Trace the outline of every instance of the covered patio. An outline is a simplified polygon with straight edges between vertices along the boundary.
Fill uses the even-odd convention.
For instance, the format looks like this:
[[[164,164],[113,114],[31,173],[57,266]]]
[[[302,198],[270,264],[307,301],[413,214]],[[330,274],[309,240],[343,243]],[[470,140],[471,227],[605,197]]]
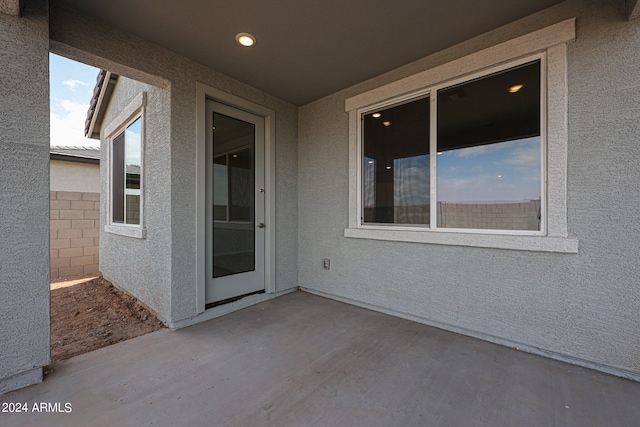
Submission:
[[[0,401],[27,404],[29,413],[1,413],[1,425],[94,426],[152,425],[173,426],[233,425],[324,426],[632,426],[640,420],[640,383],[616,377],[313,295],[305,292],[295,292],[173,333],[165,329],[56,364],[42,383],[3,395]],[[70,413],[33,413],[33,405],[41,402],[58,403],[61,411],[70,403]]]

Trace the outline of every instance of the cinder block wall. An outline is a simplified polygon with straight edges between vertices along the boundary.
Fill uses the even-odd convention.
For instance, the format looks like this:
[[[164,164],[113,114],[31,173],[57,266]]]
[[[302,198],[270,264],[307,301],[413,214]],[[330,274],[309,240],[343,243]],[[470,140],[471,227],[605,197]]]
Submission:
[[[73,276],[78,276],[96,273],[99,269],[99,232],[100,194],[91,192],[50,191],[50,247],[51,279]]]
[[[539,230],[539,222],[540,200],[532,200],[527,202],[513,203],[438,203],[438,226],[452,228],[470,228],[506,230]]]

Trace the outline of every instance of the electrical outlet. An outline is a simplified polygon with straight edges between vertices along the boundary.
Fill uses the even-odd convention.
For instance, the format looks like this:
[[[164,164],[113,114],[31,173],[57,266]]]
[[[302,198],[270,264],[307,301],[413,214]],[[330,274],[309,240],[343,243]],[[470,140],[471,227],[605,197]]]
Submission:
[[[330,270],[330,260],[328,259],[323,259],[323,268],[326,270]]]

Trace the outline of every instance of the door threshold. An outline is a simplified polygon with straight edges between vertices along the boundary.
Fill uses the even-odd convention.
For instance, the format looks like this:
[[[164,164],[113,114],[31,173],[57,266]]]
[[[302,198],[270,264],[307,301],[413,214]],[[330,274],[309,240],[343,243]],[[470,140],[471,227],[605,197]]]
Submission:
[[[265,290],[261,290],[257,291],[235,297],[230,298],[206,304],[205,306],[205,310],[222,305],[231,303],[242,299],[243,298],[253,295],[266,293],[265,292]]]
[[[168,325],[170,329],[175,330],[181,329],[202,322],[214,319],[245,308],[257,304],[279,297],[298,290],[297,286],[272,293],[262,291],[250,294],[251,296],[244,295],[238,300],[211,308],[207,310],[202,306],[203,311],[196,315],[179,321],[171,322]],[[220,302],[211,305],[220,304]]]

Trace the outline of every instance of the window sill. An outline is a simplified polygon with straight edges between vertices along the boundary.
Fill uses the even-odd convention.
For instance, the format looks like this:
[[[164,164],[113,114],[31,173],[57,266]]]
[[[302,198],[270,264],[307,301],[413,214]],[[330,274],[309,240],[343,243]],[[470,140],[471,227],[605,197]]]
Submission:
[[[528,251],[564,253],[578,253],[578,240],[573,238],[524,235],[490,234],[482,234],[421,230],[401,230],[358,228],[345,228],[344,237],[390,241],[474,247]]]
[[[136,226],[116,225],[105,225],[103,230],[107,233],[129,237],[141,239],[146,239],[146,228]]]

